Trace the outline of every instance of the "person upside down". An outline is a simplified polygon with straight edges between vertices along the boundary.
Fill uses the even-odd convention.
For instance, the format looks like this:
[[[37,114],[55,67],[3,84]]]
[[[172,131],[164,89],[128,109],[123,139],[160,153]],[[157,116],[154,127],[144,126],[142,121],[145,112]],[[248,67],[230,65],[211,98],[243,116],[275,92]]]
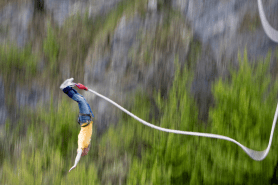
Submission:
[[[92,119],[94,116],[89,105],[83,96],[76,91],[76,90],[72,88],[76,85],[79,89],[88,90],[88,88],[83,85],[79,83],[76,84],[72,82],[74,78],[71,78],[66,80],[61,84],[60,89],[72,99],[78,103],[79,109],[79,113],[78,122],[81,127],[80,134],[79,132],[78,139],[78,145],[77,154],[74,165],[69,171],[69,172],[76,167],[81,157],[88,154],[90,148],[90,144],[92,133],[92,127],[93,123]]]

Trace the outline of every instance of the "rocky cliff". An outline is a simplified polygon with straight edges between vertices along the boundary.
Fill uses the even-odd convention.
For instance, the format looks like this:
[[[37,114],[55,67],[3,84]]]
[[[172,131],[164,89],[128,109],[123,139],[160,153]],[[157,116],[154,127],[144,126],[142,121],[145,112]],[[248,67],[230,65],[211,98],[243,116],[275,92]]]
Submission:
[[[271,41],[265,34],[261,25],[257,6],[257,2],[245,0],[238,1],[234,0],[217,1],[191,0],[124,1],[116,0],[84,0],[80,1],[70,0],[44,0],[43,11],[38,9],[35,1],[26,1],[26,3],[19,3],[15,1],[1,3],[0,18],[0,37],[1,43],[5,43],[9,40],[17,43],[18,47],[23,47],[31,41],[34,47],[40,45],[37,40],[43,40],[47,34],[47,21],[51,20],[58,34],[58,38],[63,35],[62,30],[68,30],[68,43],[63,41],[57,56],[57,69],[58,78],[47,80],[48,76],[39,78],[48,85],[43,86],[44,90],[34,90],[30,84],[35,83],[37,79],[31,79],[27,89],[14,91],[18,106],[26,105],[35,107],[39,101],[49,101],[50,91],[59,93],[58,86],[65,78],[78,76],[76,80],[124,105],[129,106],[132,101],[132,95],[139,90],[151,95],[154,90],[159,91],[166,97],[175,72],[174,62],[177,58],[180,63],[195,67],[195,77],[192,83],[192,93],[197,101],[200,109],[200,119],[206,121],[209,107],[213,103],[210,90],[211,84],[218,76],[224,76],[228,74],[227,67],[231,64],[237,66],[237,54],[247,48],[250,59],[257,59],[261,57],[265,57],[268,51],[276,51],[277,44]],[[86,96],[92,105],[99,130],[103,130],[108,124],[117,123],[116,110],[105,102],[86,93]],[[91,21],[91,26],[85,33],[90,36],[84,45],[82,50],[75,51],[65,50],[61,49],[71,46],[78,45],[79,41],[70,43],[77,30],[69,31],[67,20],[79,15]],[[278,1],[263,1],[268,20],[274,28],[278,28],[277,11]],[[1,122],[8,116],[6,110],[10,109],[3,99],[7,98],[6,94],[1,93],[2,103],[0,107]],[[47,66],[50,59],[44,54],[40,54],[40,66]],[[272,54],[272,73],[277,68],[275,62],[276,56]],[[81,62],[77,64],[83,66],[76,70],[75,58]],[[8,91],[1,81],[1,92]],[[49,86],[50,82],[54,82],[55,88]],[[96,31],[99,26],[103,31]],[[83,52],[82,56],[77,55],[81,51]]]
[[[93,45],[85,64],[85,83],[89,86],[120,103],[129,105],[129,101],[133,102],[131,96],[139,89],[145,93],[152,95],[154,90],[161,91],[162,96],[166,96],[173,79],[175,71],[174,62],[176,58],[183,64],[187,56],[192,38],[191,33],[181,17],[177,17],[173,18],[175,21],[164,24],[169,15],[158,13],[148,12],[145,17],[135,14],[133,18],[129,18],[125,15],[122,16],[115,30],[111,35],[107,35],[108,40]],[[103,100],[92,98],[94,107],[97,112],[96,114],[99,119],[99,124],[103,126],[107,123],[116,122],[114,114],[110,114],[116,110]]]

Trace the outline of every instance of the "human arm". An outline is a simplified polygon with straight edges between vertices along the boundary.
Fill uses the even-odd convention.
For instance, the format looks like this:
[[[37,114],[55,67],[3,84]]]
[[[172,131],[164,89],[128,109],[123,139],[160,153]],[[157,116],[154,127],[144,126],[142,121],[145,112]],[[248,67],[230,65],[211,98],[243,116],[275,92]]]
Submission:
[[[81,150],[83,149],[78,149],[77,152],[77,156],[76,157],[74,166],[69,170],[69,173],[72,169],[76,168],[77,165],[81,157],[83,151]]]

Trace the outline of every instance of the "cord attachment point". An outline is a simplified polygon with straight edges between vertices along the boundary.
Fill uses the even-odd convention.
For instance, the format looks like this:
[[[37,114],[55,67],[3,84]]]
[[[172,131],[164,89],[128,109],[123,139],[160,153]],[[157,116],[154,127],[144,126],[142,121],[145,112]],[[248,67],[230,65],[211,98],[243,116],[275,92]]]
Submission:
[[[79,89],[88,90],[88,88],[82,84],[80,83],[76,83],[78,84],[75,84]]]

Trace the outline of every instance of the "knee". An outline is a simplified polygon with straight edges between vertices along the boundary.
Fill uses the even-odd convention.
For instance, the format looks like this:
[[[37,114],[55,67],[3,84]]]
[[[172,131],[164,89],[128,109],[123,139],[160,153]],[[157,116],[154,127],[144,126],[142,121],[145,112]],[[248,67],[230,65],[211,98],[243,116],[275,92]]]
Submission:
[[[76,98],[78,102],[86,104],[86,102],[85,98],[81,95],[78,94],[76,97]]]

